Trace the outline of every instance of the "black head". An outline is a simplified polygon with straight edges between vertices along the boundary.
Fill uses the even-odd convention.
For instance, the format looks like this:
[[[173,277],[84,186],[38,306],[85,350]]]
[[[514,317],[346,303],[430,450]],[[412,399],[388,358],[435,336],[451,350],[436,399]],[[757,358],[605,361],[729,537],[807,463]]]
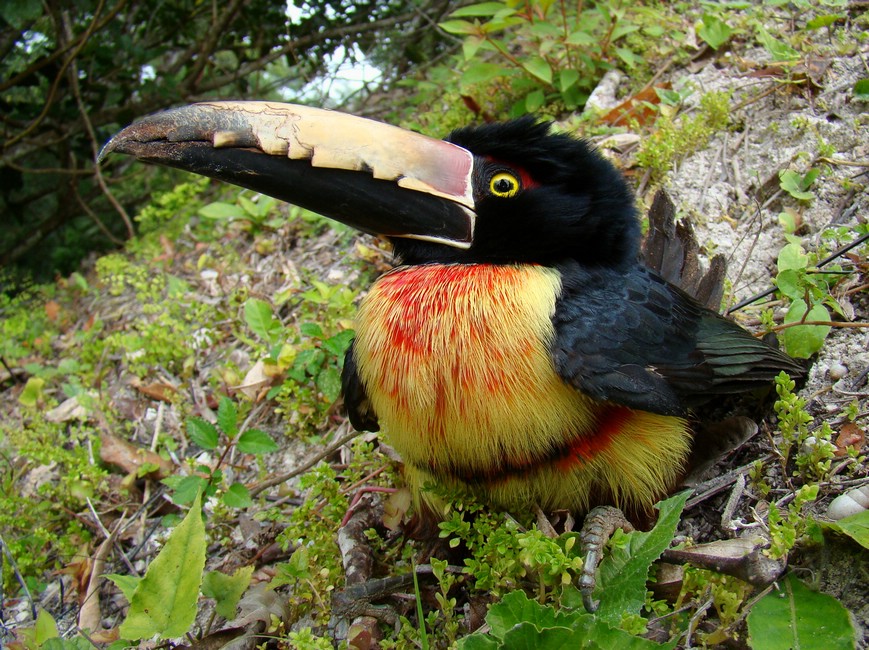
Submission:
[[[394,239],[395,251],[404,263],[444,262],[535,263],[550,265],[569,260],[576,260],[584,265],[622,268],[636,261],[640,231],[631,193],[620,172],[587,143],[564,134],[552,134],[548,123],[537,123],[531,116],[517,120],[455,130],[446,140],[468,149],[474,156],[474,196],[477,219],[472,246],[464,250],[412,239]]]

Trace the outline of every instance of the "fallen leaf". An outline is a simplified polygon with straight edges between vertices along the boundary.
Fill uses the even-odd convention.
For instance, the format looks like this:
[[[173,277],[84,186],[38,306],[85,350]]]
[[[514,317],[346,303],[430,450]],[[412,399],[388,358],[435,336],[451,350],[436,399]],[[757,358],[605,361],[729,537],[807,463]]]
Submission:
[[[137,446],[110,433],[102,432],[100,436],[101,443],[100,456],[103,461],[120,468],[128,474],[137,474],[140,468],[146,463],[158,467],[147,475],[150,479],[159,480],[173,473],[174,468],[171,462],[163,458],[154,452]]]
[[[853,422],[847,422],[841,426],[840,430],[835,442],[835,448],[834,455],[839,458],[847,456],[851,449],[859,451],[865,443],[865,432]]]
[[[658,113],[652,105],[660,104],[660,99],[654,87],[648,87],[618,105],[603,116],[602,121],[612,126],[624,124],[630,119],[635,120],[641,125],[645,125],[655,120]],[[672,84],[666,83],[658,87],[662,89],[670,89]]]

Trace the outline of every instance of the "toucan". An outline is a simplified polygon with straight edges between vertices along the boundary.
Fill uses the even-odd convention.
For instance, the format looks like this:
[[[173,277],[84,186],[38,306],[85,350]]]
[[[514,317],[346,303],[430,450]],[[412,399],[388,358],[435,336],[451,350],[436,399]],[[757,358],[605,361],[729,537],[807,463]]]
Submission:
[[[531,118],[460,128],[441,140],[364,118],[311,107],[269,102],[211,102],[190,105],[149,116],[116,134],[100,153],[119,152],[237,184],[309,209],[390,241],[398,264],[372,284],[359,305],[355,339],[346,356],[341,383],[350,421],[357,430],[380,431],[404,459],[407,483],[419,494],[428,483],[470,490],[495,507],[515,511],[567,509],[580,515],[601,504],[642,513],[674,487],[685,472],[693,440],[692,409],[703,401],[768,385],[781,370],[796,376],[804,371],[795,361],[701,303],[640,260],[641,227],[630,188],[620,172],[590,145]]]

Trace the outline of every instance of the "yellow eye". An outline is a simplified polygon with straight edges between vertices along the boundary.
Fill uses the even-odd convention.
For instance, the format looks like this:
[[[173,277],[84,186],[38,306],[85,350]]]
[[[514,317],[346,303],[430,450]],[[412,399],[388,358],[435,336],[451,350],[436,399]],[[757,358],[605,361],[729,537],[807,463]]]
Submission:
[[[492,194],[499,197],[506,198],[512,197],[516,195],[520,188],[519,180],[511,174],[504,172],[500,172],[492,176],[489,187]]]

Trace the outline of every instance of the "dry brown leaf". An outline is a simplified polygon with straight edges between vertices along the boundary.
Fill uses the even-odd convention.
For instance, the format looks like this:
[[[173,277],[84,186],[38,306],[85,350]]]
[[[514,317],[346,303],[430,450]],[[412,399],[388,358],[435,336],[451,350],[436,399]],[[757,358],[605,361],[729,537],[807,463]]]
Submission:
[[[158,468],[147,475],[150,479],[159,480],[171,474],[174,469],[172,463],[153,452],[139,447],[110,433],[102,432],[100,436],[101,442],[100,456],[103,461],[120,468],[128,474],[137,474],[140,468],[146,463],[154,465]]]
[[[618,105],[603,116],[602,122],[614,126],[626,123],[630,120],[635,120],[641,125],[645,125],[656,120],[658,112],[647,104],[657,105],[661,102],[654,87],[648,87]],[[658,88],[665,89],[671,89],[670,82],[659,85]]]
[[[841,426],[835,442],[835,448],[834,455],[841,458],[847,456],[851,449],[859,451],[865,443],[865,432],[853,422],[847,422]]]

